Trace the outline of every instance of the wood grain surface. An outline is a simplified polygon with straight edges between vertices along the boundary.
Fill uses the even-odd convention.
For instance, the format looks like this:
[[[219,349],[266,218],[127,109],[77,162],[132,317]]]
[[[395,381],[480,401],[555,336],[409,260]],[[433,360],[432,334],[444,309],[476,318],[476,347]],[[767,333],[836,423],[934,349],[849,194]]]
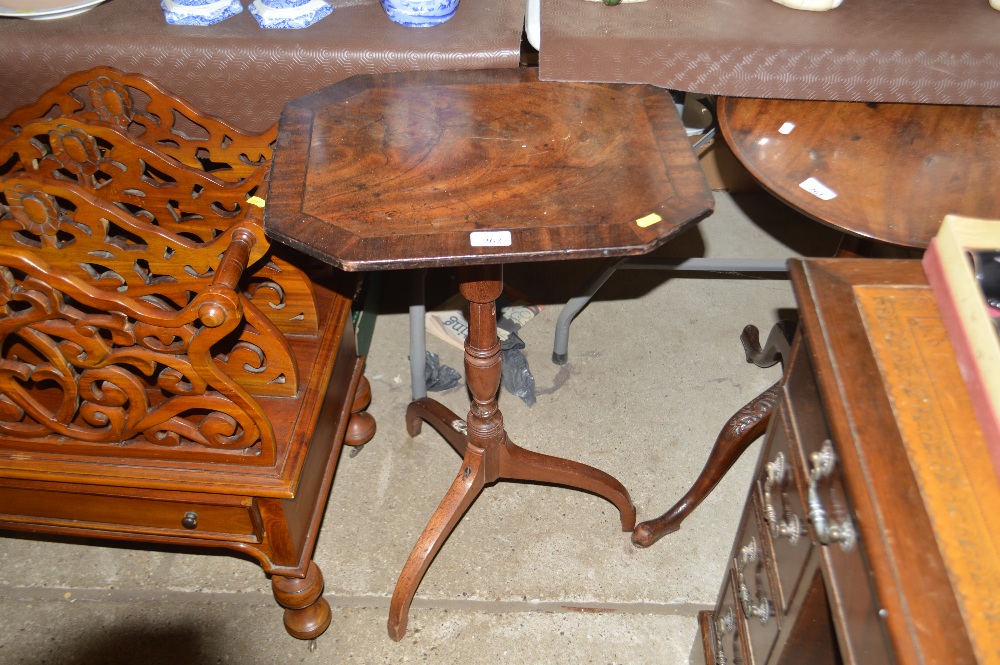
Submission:
[[[986,218],[1000,219],[1000,193],[995,184],[1000,167],[1000,108],[990,107],[776,100],[745,98],[723,98],[718,105],[720,127],[733,152],[762,185],[788,204],[821,222],[862,237],[910,247],[925,248],[947,213]],[[826,200],[802,187],[811,178],[836,195]]]
[[[420,73],[355,77],[289,104],[282,114],[265,223],[269,235],[348,270],[435,266],[637,254],[649,251],[710,212],[714,203],[668,92],[654,87],[540,82],[534,69],[517,70]],[[471,232],[509,232],[509,244],[475,246]]]

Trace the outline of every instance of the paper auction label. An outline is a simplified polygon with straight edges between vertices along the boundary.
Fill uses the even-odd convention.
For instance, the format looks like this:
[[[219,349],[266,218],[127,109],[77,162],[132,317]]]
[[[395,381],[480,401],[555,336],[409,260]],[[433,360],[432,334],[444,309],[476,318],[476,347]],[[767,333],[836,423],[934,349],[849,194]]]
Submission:
[[[511,232],[507,230],[501,231],[474,231],[470,233],[470,244],[474,247],[504,247],[511,246],[512,242]]]

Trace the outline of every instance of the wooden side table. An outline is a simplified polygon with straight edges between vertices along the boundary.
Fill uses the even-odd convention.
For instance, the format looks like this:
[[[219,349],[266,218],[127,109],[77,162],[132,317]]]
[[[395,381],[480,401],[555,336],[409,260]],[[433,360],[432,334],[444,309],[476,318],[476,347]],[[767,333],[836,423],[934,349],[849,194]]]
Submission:
[[[945,214],[959,214],[983,218],[1000,218],[1000,193],[994,184],[1000,168],[1000,108],[992,107],[862,103],[741,98],[721,98],[718,105],[719,127],[737,159],[774,195],[810,217],[858,237],[907,247],[924,248],[936,233]]]
[[[406,415],[408,432],[416,436],[424,420],[433,426],[463,458],[459,473],[415,546],[402,571],[392,599],[387,630],[395,641],[404,636],[409,606],[417,586],[443,542],[485,485],[503,478],[552,483],[592,492],[612,502],[620,511],[622,529],[632,530],[636,514],[626,489],[610,475],[586,465],[525,450],[508,439],[497,401],[501,360],[494,303],[502,291],[502,263],[567,258],[627,256],[649,251],[711,212],[713,200],[668,93],[654,87],[540,82],[534,69],[467,72],[443,72],[354,77],[289,104],[282,114],[265,226],[271,236],[347,270],[459,266],[462,293],[469,302],[470,329],[465,349],[465,369],[473,404],[464,420],[431,398],[412,401]]]

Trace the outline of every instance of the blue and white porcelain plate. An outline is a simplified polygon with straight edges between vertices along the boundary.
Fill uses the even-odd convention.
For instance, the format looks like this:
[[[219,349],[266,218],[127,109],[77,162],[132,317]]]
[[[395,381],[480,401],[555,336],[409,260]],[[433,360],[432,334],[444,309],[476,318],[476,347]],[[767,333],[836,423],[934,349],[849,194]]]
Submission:
[[[333,7],[320,0],[255,0],[249,5],[249,10],[262,28],[293,29],[299,29],[307,27],[327,16],[333,11]]]
[[[203,26],[212,25],[242,12],[243,8],[239,0],[161,0],[161,6],[167,23],[175,25],[190,25]]]

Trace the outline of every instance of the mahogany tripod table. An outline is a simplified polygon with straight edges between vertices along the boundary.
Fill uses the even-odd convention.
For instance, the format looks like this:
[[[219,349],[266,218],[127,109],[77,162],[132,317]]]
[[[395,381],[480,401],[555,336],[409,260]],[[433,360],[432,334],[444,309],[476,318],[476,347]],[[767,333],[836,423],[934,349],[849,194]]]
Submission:
[[[394,641],[404,637],[410,602],[434,555],[485,485],[503,479],[551,483],[594,493],[618,507],[624,531],[632,531],[636,515],[627,490],[615,478],[592,467],[520,448],[507,437],[497,399],[501,359],[494,305],[502,290],[502,263],[572,258],[627,256],[647,252],[710,213],[714,201],[667,90],[646,86],[540,82],[534,69],[416,73],[353,77],[288,104],[281,115],[264,229],[274,238],[349,271],[458,266],[462,293],[469,302],[469,332],[465,348],[466,379],[472,406],[465,420],[430,398],[412,401],[405,415],[409,434],[418,434],[425,420],[464,458],[456,478],[416,544],[399,577],[391,603],[388,630]]]

